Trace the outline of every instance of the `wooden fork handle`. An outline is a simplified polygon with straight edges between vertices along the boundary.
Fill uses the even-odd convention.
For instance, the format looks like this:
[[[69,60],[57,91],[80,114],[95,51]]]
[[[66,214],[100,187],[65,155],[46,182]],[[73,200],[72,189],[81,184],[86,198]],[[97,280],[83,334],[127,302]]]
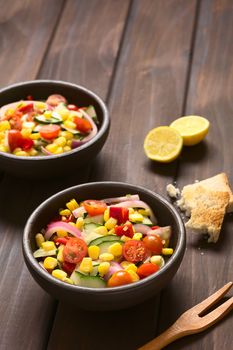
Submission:
[[[182,337],[188,334],[186,330],[181,329],[175,322],[174,324],[161,334],[157,337],[143,346],[138,349],[139,350],[160,350],[165,347],[165,346]]]

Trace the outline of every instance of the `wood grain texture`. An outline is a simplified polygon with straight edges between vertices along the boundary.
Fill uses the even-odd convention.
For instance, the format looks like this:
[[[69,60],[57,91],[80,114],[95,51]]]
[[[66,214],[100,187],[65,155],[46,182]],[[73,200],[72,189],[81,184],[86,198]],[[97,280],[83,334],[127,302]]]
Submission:
[[[226,171],[232,186],[233,180],[231,150],[233,146],[232,135],[233,131],[232,116],[233,72],[233,64],[232,60],[233,50],[232,42],[233,24],[233,6],[232,1],[201,1],[200,12],[196,35],[185,113],[202,115],[208,118],[211,123],[210,131],[204,143],[192,148],[185,148],[180,161],[177,181],[180,186],[212,176],[222,171]],[[160,331],[164,330],[169,325],[185,310],[205,298],[226,283],[232,281],[233,263],[233,257],[232,214],[226,217],[219,241],[215,244],[208,244],[201,235],[194,235],[188,233],[187,251],[181,268],[174,281],[163,294],[161,308]],[[205,349],[231,349],[233,342],[232,326],[233,315],[231,314],[212,329],[200,335],[187,338],[167,347],[166,349],[186,349],[193,350],[198,348]]]
[[[46,60],[40,72],[40,77],[45,78],[57,78],[79,84],[85,86],[98,94],[103,98],[106,98],[113,71],[115,60],[118,50],[122,32],[129,4],[128,0],[113,1],[99,0],[92,0],[87,2],[86,0],[68,0],[63,12],[61,21],[57,29],[53,43],[50,49]]]
[[[140,184],[164,194],[166,183],[172,181],[176,167],[176,163],[165,167],[152,165],[145,157],[143,153],[143,140],[147,131],[154,126],[171,121],[173,117],[181,113],[189,56],[195,9],[195,2],[190,2],[185,4],[181,1],[147,1],[133,1],[115,72],[115,76],[108,95],[111,119],[111,132],[106,145],[91,170],[91,180],[119,180]],[[69,348],[74,344],[81,349],[109,349],[134,349],[146,342],[155,335],[157,320],[159,297],[155,297],[151,300],[132,309],[108,313],[93,313],[76,310],[70,311],[70,307],[64,304],[59,306],[49,344],[49,349],[60,349]],[[144,326],[141,332],[138,326],[138,320],[144,320]],[[67,325],[65,330],[63,324]]]
[[[30,80],[36,78],[37,73],[42,61],[54,29],[56,26],[64,1],[62,0],[40,0],[33,2],[29,0],[10,0],[0,2],[1,7],[0,16],[0,65],[1,69],[0,84],[1,88],[14,82]]]

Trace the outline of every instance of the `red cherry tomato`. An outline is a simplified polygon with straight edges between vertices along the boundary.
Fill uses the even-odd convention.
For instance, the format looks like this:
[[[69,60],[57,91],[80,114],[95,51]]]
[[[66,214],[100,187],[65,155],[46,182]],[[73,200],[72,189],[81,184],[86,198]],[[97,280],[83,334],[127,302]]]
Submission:
[[[110,207],[109,212],[110,217],[117,219],[117,222],[119,225],[126,222],[129,218],[129,212],[128,208],[118,207]]]
[[[82,239],[78,238],[70,238],[66,244],[63,250],[63,256],[65,261],[69,263],[77,264],[79,262],[85,257],[87,253],[87,249],[88,249],[86,244]]]
[[[66,98],[61,95],[57,94],[52,94],[54,95],[50,95],[46,101],[46,103],[50,105],[50,106],[54,106],[54,107],[58,105],[60,103],[68,104],[67,103],[67,102]]]
[[[68,104],[67,107],[69,110],[73,111],[77,111],[79,109],[76,105],[72,104]]]
[[[45,125],[41,127],[39,132],[42,138],[46,139],[47,140],[51,140],[55,138],[59,135],[60,130],[60,126],[56,125]]]
[[[144,242],[147,249],[153,253],[158,255],[161,254],[163,246],[163,245],[162,241],[160,237],[156,235],[147,235],[147,236],[143,238],[143,242]]]
[[[103,201],[93,200],[87,200],[83,202],[83,205],[85,209],[90,216],[94,216],[103,214],[107,207],[107,206]]]
[[[131,223],[127,223],[121,226],[116,225],[114,229],[117,236],[124,236],[122,235],[132,238],[134,234],[133,227]]]
[[[23,138],[23,137],[20,131],[18,130],[9,130],[8,133],[8,141],[9,147],[12,153],[17,147],[20,147],[20,144]]]
[[[76,264],[72,263],[71,263],[64,261],[62,265],[62,269],[70,275],[74,270],[76,266]]]
[[[144,243],[144,242],[137,240],[128,240],[123,246],[123,255],[126,260],[131,262],[135,263],[143,261],[146,257],[148,253],[147,249]]]
[[[137,274],[138,274],[140,278],[144,278],[158,271],[159,269],[160,268],[156,265],[151,263],[145,263],[141,265],[137,270]]]
[[[91,131],[92,127],[91,123],[87,120],[83,118],[78,117],[74,117],[73,120],[76,125],[76,129],[82,133],[89,133]]]
[[[108,281],[107,284],[108,287],[115,287],[127,284],[132,283],[132,278],[130,274],[126,271],[125,270],[121,270],[114,273],[113,274]]]

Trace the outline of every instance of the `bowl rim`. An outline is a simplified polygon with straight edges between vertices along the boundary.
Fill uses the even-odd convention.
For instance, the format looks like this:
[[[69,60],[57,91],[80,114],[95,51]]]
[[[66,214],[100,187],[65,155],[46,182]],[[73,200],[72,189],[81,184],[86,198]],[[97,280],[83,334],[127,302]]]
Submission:
[[[47,83],[52,84],[57,84],[65,86],[69,86],[81,90],[92,97],[97,101],[101,108],[103,112],[103,121],[97,133],[93,138],[77,148],[64,153],[54,155],[38,156],[32,156],[28,157],[22,156],[17,156],[10,153],[0,152],[0,156],[3,157],[16,160],[30,161],[36,160],[37,161],[44,161],[47,159],[51,160],[52,159],[62,158],[69,155],[76,153],[87,148],[93,144],[103,136],[108,129],[110,125],[110,121],[109,114],[107,107],[103,100],[95,93],[84,86],[65,81],[61,80],[43,79],[36,80],[32,80],[20,82],[16,83],[0,89],[0,94],[9,90],[30,84],[34,85],[45,84]],[[3,104],[0,108],[4,106]]]
[[[41,203],[33,212],[27,221],[23,234],[22,247],[25,260],[41,278],[46,280],[56,287],[56,286],[61,287],[68,291],[68,290],[84,292],[90,294],[97,294],[101,293],[112,294],[112,293],[117,294],[123,292],[132,293],[132,287],[136,289],[148,284],[158,276],[163,276],[173,263],[176,263],[184,254],[186,243],[186,233],[184,224],[179,213],[163,196],[144,187],[124,182],[110,181],[102,181],[100,182],[93,182],[72,186],[56,193]],[[68,284],[54,278],[40,267],[37,260],[33,257],[28,236],[33,221],[38,214],[49,202],[53,202],[56,198],[77,189],[88,187],[104,186],[102,185],[113,186],[120,186],[124,189],[136,191],[140,191],[158,199],[163,205],[165,205],[173,216],[178,226],[179,232],[176,249],[173,254],[160,271],[134,283],[117,287],[99,288],[89,288]]]

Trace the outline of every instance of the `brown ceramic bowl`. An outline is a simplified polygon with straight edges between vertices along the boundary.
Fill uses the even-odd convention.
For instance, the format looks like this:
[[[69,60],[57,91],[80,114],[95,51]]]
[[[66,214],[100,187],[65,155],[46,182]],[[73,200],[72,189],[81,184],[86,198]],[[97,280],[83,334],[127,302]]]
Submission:
[[[140,303],[156,294],[169,283],[176,273],[179,267],[183,257],[186,245],[185,230],[184,225],[179,215],[172,205],[161,196],[142,187],[119,182],[98,182],[84,184],[69,188],[54,195],[41,204],[32,214],[28,220],[24,231],[23,242],[23,252],[26,264],[30,272],[39,285],[55,298],[68,302],[85,309],[98,310],[110,310],[124,308]],[[119,287],[111,288],[102,288],[98,289],[81,287],[67,284],[54,278],[40,267],[37,260],[33,256],[33,252],[37,249],[35,243],[35,235],[44,227],[57,215],[59,208],[63,207],[66,202],[73,198],[79,201],[87,199],[100,199],[128,194],[139,194],[141,200],[145,201],[153,210],[161,226],[172,225],[172,231],[171,245],[174,249],[174,253],[166,263],[164,267],[155,274],[148,277],[135,283]]]
[[[99,153],[107,139],[110,123],[108,111],[103,101],[95,94],[86,88],[70,83],[62,81],[44,80],[36,80],[16,84],[0,90],[0,107],[13,102],[24,99],[30,94],[36,100],[46,100],[50,94],[60,94],[66,97],[69,102],[81,106],[94,105],[99,122],[97,135],[92,139],[78,148],[62,154],[57,155],[41,156],[28,157],[16,156],[12,154],[0,152],[0,168],[4,171],[22,177],[53,177],[65,175],[74,170],[88,163]]]

